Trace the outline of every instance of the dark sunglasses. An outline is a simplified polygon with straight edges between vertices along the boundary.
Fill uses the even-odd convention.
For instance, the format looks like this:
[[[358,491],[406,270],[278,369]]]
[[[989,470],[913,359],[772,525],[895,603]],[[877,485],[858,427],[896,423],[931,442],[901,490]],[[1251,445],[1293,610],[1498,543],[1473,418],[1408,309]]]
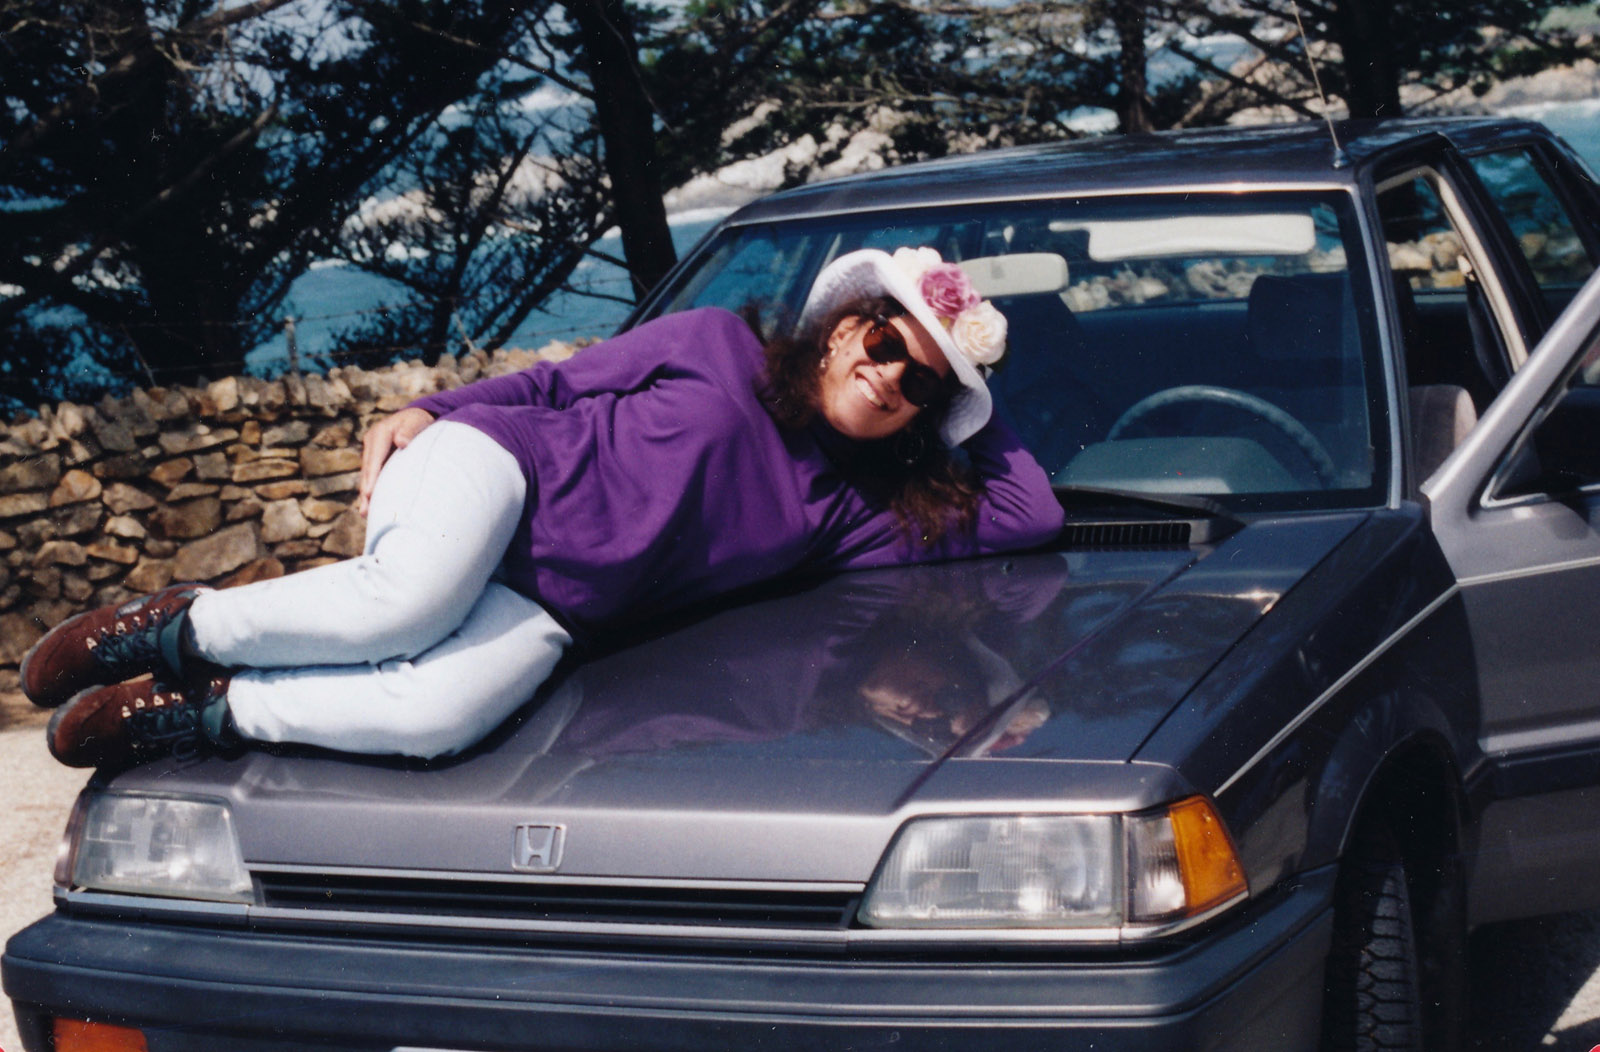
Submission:
[[[863,339],[863,346],[870,360],[879,365],[887,365],[899,362],[905,366],[898,385],[901,395],[912,405],[922,409],[935,404],[948,397],[949,389],[946,377],[942,377],[935,370],[912,357],[900,332],[884,318],[872,318]]]

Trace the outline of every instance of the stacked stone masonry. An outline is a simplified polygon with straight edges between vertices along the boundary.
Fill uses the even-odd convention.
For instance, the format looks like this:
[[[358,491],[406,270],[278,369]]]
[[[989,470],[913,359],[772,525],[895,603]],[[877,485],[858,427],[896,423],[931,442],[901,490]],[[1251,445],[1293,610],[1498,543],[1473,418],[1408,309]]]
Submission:
[[[183,581],[202,581],[223,587],[281,576],[360,553],[366,524],[356,508],[362,435],[371,423],[417,397],[572,354],[571,345],[553,344],[539,350],[476,351],[429,366],[407,361],[379,370],[337,368],[325,376],[230,377],[198,387],[149,388],[87,406],[64,401],[0,429],[0,690],[13,688],[20,658],[45,631],[73,614]]]

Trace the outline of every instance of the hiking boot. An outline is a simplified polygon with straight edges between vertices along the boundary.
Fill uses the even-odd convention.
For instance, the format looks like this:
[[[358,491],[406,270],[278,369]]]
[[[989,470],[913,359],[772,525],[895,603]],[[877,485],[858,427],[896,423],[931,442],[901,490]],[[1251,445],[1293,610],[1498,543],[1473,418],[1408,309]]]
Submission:
[[[58,709],[47,727],[47,744],[52,755],[65,766],[118,769],[168,755],[189,760],[239,743],[226,708],[227,676],[217,676],[191,689],[174,689],[155,677],[81,691]]]
[[[120,682],[145,673],[163,672],[174,681],[181,675],[179,647],[186,613],[194,598],[209,587],[185,582],[116,606],[109,606],[74,616],[48,632],[25,656],[20,669],[21,690],[39,707],[54,707],[90,687]]]

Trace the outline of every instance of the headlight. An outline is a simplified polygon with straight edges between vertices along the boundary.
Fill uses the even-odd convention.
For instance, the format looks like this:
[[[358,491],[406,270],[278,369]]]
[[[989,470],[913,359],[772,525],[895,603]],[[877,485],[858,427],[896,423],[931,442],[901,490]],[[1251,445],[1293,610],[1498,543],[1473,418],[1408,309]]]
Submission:
[[[220,801],[172,796],[129,793],[88,793],[78,802],[56,871],[57,884],[94,890],[212,901],[253,901],[252,883],[242,857],[227,805]]]
[[[866,894],[858,916],[872,927],[1133,929],[1163,927],[1207,914],[1241,897],[1247,889],[1231,840],[1208,800],[1194,796],[1159,811],[1130,815],[1017,815],[929,817],[910,820],[897,835]]]

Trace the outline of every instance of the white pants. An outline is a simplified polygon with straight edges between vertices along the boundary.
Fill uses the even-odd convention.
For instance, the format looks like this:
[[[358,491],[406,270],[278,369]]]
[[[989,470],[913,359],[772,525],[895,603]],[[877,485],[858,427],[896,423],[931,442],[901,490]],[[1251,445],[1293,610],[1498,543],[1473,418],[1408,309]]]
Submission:
[[[566,630],[537,603],[491,579],[518,528],[527,489],[516,459],[498,443],[469,426],[446,421],[430,425],[386,463],[372,498],[364,555],[282,578],[201,594],[189,609],[194,643],[202,658],[237,669],[226,694],[234,725],[245,739],[321,746],[348,752],[434,757],[459,751],[483,737],[533,695],[572,640]]]

